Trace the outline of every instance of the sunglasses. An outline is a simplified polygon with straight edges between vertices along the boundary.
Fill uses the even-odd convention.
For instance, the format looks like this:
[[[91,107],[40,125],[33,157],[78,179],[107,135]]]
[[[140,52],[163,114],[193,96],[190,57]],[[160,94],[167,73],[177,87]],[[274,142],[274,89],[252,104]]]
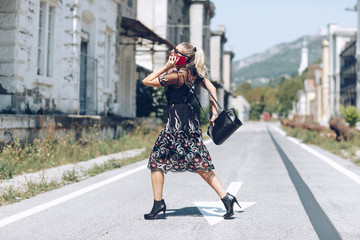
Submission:
[[[177,54],[179,54],[185,57],[189,57],[179,51],[175,48],[174,48],[170,51],[173,52],[173,51]]]

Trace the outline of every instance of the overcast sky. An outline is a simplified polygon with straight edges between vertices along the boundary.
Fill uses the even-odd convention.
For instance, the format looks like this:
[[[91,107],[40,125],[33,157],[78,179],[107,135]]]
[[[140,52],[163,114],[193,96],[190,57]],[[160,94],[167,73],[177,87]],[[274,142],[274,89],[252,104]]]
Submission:
[[[357,13],[352,11],[346,11],[345,8],[354,8],[357,0],[211,0],[215,6],[215,15],[211,21],[211,29],[216,31],[219,24],[225,25],[226,29],[226,36],[228,40],[224,48],[231,47],[235,54],[234,60],[242,59],[256,53],[261,52],[275,45],[280,43],[293,41],[304,35],[315,35],[321,27],[325,28],[327,33],[327,25],[331,22],[335,22],[344,27],[357,27]]]

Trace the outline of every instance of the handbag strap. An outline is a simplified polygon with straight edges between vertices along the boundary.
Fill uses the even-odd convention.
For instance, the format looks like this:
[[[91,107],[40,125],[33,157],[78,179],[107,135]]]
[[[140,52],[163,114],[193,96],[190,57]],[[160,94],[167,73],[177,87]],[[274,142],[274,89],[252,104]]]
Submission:
[[[203,78],[200,78],[200,80],[203,85],[206,89],[212,98],[220,109],[222,112],[223,110],[223,108],[221,106],[211,93],[208,89],[204,82],[203,83]],[[218,114],[219,114],[219,110],[217,109]]]
[[[209,123],[210,121],[210,120],[208,116],[204,110],[195,92],[194,94],[196,99],[200,107],[204,113],[208,121]]]
[[[212,98],[220,109],[222,112],[223,108],[221,106],[214,97],[208,89],[204,82],[203,83],[203,78],[201,78],[198,76],[199,77],[201,82]],[[200,107],[204,113],[208,121],[210,122],[210,120],[207,115],[202,106],[195,92],[194,94],[196,99]],[[218,114],[219,114],[219,110],[217,109],[216,109]]]

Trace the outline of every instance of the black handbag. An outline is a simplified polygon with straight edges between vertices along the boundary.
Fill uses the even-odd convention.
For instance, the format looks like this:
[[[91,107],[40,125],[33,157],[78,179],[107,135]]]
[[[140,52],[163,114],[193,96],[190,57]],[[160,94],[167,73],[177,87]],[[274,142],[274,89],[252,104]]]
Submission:
[[[210,92],[202,81],[202,78],[201,81],[212,98],[220,109],[220,114],[218,109],[217,108],[218,116],[214,122],[214,126],[210,123],[208,127],[207,133],[209,137],[211,137],[213,141],[216,145],[219,145],[226,141],[242,124],[242,123],[235,113],[234,109],[228,109],[230,110],[223,109]],[[199,100],[195,94],[198,103],[205,114],[209,122],[211,122],[210,121],[204,110],[201,105]]]
[[[217,145],[219,145],[226,141],[242,124],[242,122],[238,118],[233,108],[228,110],[224,109],[215,120],[214,122],[214,126],[211,124],[209,124],[207,134],[212,138],[213,142]]]

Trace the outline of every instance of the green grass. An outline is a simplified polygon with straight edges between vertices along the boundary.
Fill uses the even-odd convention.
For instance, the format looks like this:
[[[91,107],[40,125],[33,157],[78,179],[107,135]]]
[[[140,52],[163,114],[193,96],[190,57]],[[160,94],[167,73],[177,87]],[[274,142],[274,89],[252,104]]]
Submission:
[[[155,130],[150,130],[139,126],[135,126],[134,130],[118,139],[112,140],[106,140],[95,127],[86,136],[76,141],[72,140],[75,138],[69,133],[65,134],[63,138],[56,138],[50,135],[42,140],[36,139],[33,144],[24,145],[17,140],[10,144],[4,145],[0,157],[0,179],[9,179],[16,175],[24,173],[33,172],[70,163],[75,163],[91,159],[101,155],[105,155],[122,151],[139,148],[145,148],[147,149],[137,156],[120,160],[118,159],[111,160],[100,165],[96,165],[92,168],[82,172],[78,172],[74,169],[64,173],[61,182],[51,181],[44,179],[39,183],[29,182],[24,186],[20,188],[9,187],[1,191],[0,196],[0,205],[10,204],[16,202],[32,197],[38,194],[58,188],[74,182],[77,182],[85,178],[95,176],[106,171],[111,170],[148,158],[158,135],[162,129],[162,126],[158,126]],[[208,125],[202,125],[204,139],[209,138],[206,134]]]
[[[41,193],[55,189],[60,187],[64,185],[55,181],[51,181],[49,182],[45,180],[41,181],[43,182],[38,183],[28,182],[25,187],[21,189],[17,189],[11,186],[11,187],[4,189],[1,195],[0,196],[0,206],[20,201],[21,200],[30,198]]]
[[[91,159],[98,156],[139,148],[147,148],[139,156],[118,160],[111,160],[101,165],[97,165],[90,169],[79,173],[74,169],[63,174],[61,182],[51,181],[44,179],[39,183],[29,182],[24,186],[18,188],[10,187],[1,190],[0,197],[0,206],[20,201],[34,196],[41,193],[52,190],[88,177],[94,176],[103,172],[114,169],[145,159],[149,156],[156,138],[160,132],[162,127],[160,126],[153,130],[146,129],[140,126],[135,126],[134,130],[128,134],[124,135],[118,139],[112,140],[106,140],[94,129],[84,138],[74,141],[68,135],[61,139],[49,138],[49,137],[42,140],[36,139],[32,145],[22,145],[19,140],[4,146],[0,158],[0,175],[2,179],[8,179],[15,175],[27,172],[32,172],[69,163],[74,163]]]
[[[302,142],[309,144],[313,144],[318,146],[326,150],[343,158],[347,159],[360,166],[360,157],[356,155],[356,150],[360,151],[360,137],[358,136],[353,137],[351,140],[345,141],[339,141],[341,142],[336,141],[333,134],[328,130],[318,133],[313,131],[302,129],[293,128],[282,126],[282,128],[286,131],[287,135],[302,140]]]
[[[13,142],[2,146],[0,153],[0,179],[10,179],[16,175],[20,175],[24,173],[30,173],[49,168],[60,166],[66,164],[84,161],[100,156],[119,152],[137,148],[142,148],[151,149],[161,128],[159,127],[154,130],[145,129],[140,126],[135,126],[134,130],[130,133],[124,135],[118,139],[105,139],[102,135],[98,128],[93,128],[81,138],[76,141],[74,135],[70,132],[66,133],[62,138],[51,135],[43,139],[35,139],[32,144],[23,144],[17,139]]]

